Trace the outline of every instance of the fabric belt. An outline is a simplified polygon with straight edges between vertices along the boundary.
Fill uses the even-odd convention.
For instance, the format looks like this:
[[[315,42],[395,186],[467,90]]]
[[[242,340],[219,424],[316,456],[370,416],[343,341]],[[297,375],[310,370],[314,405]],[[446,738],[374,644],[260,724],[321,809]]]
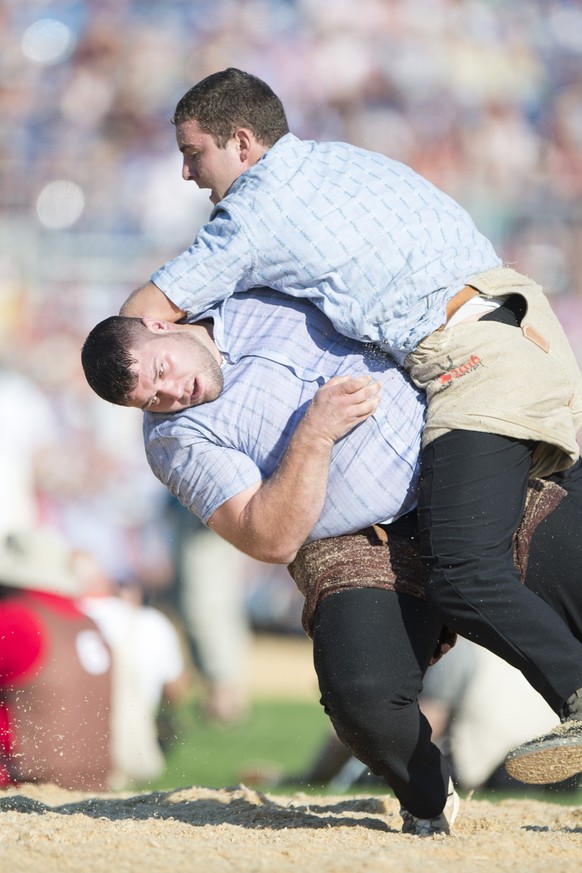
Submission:
[[[466,285],[446,303],[446,318],[445,325],[452,317],[466,302],[479,294],[478,290],[470,286]],[[444,325],[438,329],[443,330]]]

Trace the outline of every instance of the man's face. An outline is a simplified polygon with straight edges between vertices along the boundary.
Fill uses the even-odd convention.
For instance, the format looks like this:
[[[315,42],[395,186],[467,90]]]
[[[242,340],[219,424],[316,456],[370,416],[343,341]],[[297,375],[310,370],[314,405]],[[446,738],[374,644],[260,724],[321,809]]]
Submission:
[[[219,362],[208,347],[189,331],[182,329],[169,330],[165,332],[152,333],[152,339],[147,341],[137,350],[133,349],[132,354],[137,362],[135,369],[138,375],[138,384],[131,394],[127,405],[158,413],[172,413],[186,408],[215,400],[221,393],[223,386],[223,378]]]
[[[247,167],[241,159],[239,140],[235,137],[229,140],[225,148],[219,148],[211,134],[201,131],[197,121],[189,120],[176,125],[177,144],[183,156],[183,165],[182,174],[184,179],[195,181],[199,188],[211,190],[210,200],[215,205],[223,198],[234,181]]]

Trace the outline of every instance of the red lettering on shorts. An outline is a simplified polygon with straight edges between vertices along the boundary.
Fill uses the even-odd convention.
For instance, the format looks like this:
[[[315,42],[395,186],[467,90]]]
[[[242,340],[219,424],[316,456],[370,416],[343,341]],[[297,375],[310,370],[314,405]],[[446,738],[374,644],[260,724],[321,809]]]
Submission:
[[[456,367],[450,369],[437,377],[439,382],[443,385],[449,385],[454,379],[458,379],[469,374],[482,365],[482,361],[478,355],[472,355],[469,360]]]

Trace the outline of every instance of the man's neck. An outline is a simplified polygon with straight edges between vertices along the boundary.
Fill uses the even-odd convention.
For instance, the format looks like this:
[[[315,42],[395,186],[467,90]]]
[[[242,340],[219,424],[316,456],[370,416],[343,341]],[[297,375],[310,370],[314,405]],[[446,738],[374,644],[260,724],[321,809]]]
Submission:
[[[214,340],[213,332],[214,324],[213,319],[204,319],[194,323],[183,325],[196,336],[196,338],[206,346],[215,358],[219,365],[222,360],[222,356]]]

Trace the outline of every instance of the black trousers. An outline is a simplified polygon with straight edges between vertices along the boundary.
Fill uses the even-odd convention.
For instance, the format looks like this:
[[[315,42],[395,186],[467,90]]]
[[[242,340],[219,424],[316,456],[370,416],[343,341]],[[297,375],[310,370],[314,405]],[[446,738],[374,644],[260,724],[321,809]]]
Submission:
[[[437,642],[441,619],[430,603],[381,589],[344,590],[323,599],[317,607],[313,632],[314,658],[323,704],[342,742],[375,773],[384,778],[404,807],[418,817],[434,817],[444,806],[449,775],[446,762],[431,740],[430,726],[417,706],[423,676]],[[532,651],[532,661],[558,663],[574,676],[582,661],[571,664],[561,648],[579,650],[582,645],[582,586],[579,581],[582,555],[582,466],[580,462],[565,474],[554,477],[567,491],[567,496],[537,528],[530,546],[525,587],[513,578],[492,594],[473,592],[477,602],[473,605],[455,593],[450,599],[461,604],[451,612],[459,612],[464,627],[483,614],[482,600],[493,607],[493,628],[481,617],[488,641],[502,640],[504,653],[520,652],[522,643],[506,643],[507,631],[546,653],[541,657]],[[552,637],[547,639],[516,626],[527,624],[528,616],[512,615],[513,604],[525,602],[529,613],[550,625]],[[558,676],[551,681],[561,688],[569,688],[572,680]],[[554,701],[562,700],[567,691],[557,690]],[[498,608],[502,614],[498,623],[494,616]],[[542,669],[538,666],[529,670],[533,674]],[[509,610],[503,597],[509,598]]]
[[[569,713],[564,701],[582,686],[582,645],[546,604],[521,585],[512,558],[512,536],[521,521],[534,444],[493,434],[456,430],[436,439],[422,452],[418,515],[421,555],[427,560],[430,570],[427,598],[449,627],[490,650],[518,669],[561,717]],[[525,312],[525,300],[515,293],[499,308],[484,316],[482,320],[499,321],[518,329]],[[579,463],[561,479],[578,495]],[[553,564],[546,564],[547,576],[539,585],[547,592],[557,584]],[[569,525],[572,536],[580,536],[574,525]]]
[[[493,652],[521,671],[557,714],[565,715],[564,704],[567,698],[582,686],[582,644],[547,603],[522,584],[513,563],[512,537],[522,518],[530,463],[530,443],[497,435],[465,431],[453,431],[437,439],[423,451],[418,516],[421,553],[431,566],[426,597],[447,626]],[[548,564],[544,586],[551,586],[554,569]],[[573,530],[571,536],[581,536]]]
[[[432,741],[430,726],[418,707],[418,697],[422,687],[422,678],[437,643],[441,622],[425,602],[417,598],[379,589],[349,589],[330,595],[321,601],[316,609],[313,633],[315,667],[318,677],[322,703],[340,740],[374,773],[384,778],[404,807],[415,815],[425,818],[436,815],[444,808],[448,779],[448,764]]]

